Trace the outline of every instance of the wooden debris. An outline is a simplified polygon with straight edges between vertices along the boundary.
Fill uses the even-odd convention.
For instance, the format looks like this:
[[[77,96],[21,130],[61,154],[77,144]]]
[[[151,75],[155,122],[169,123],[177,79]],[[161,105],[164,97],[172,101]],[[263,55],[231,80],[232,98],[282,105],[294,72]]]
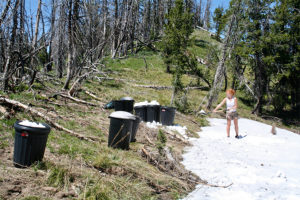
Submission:
[[[172,137],[186,144],[188,144],[189,143],[187,139],[186,139],[182,136],[179,134],[173,133],[175,132],[170,131],[165,128],[163,128],[164,132],[171,136]]]
[[[133,84],[129,84],[135,87],[148,88],[158,90],[169,90],[174,88],[171,86],[165,86],[151,85],[147,85]],[[196,89],[204,89],[207,87],[188,87],[184,88],[185,90]]]
[[[58,93],[52,96],[59,96],[63,97],[67,99],[69,99],[77,103],[79,103],[91,106],[98,106],[100,105],[96,104],[82,100],[71,96],[72,95],[62,93]]]
[[[85,94],[86,94],[99,101],[104,101],[92,93],[87,90],[84,90]]]
[[[166,172],[167,170],[166,168],[158,163],[156,159],[154,159],[148,151],[144,148],[140,149],[142,150],[142,154],[147,158],[148,162],[151,162],[155,164],[159,170]]]
[[[0,106],[0,113],[1,113],[4,115],[0,118],[2,119],[11,117],[10,116],[10,115],[6,108],[2,106]]]
[[[79,133],[77,133],[62,126],[52,120],[51,118],[36,110],[18,101],[9,99],[2,96],[0,98],[0,102],[3,103],[7,104],[20,108],[24,109],[25,111],[29,111],[31,114],[42,118],[49,123],[49,124],[57,129],[65,132],[80,139],[90,141],[96,141],[97,139],[97,138],[89,136],[85,136]]]

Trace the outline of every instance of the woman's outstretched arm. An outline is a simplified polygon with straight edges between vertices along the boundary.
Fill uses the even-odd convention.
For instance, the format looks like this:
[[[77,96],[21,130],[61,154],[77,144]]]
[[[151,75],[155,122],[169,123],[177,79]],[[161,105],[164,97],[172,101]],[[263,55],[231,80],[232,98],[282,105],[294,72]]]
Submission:
[[[225,97],[219,105],[217,105],[217,107],[212,111],[215,112],[219,109],[219,108],[223,106],[226,101],[226,99]]]

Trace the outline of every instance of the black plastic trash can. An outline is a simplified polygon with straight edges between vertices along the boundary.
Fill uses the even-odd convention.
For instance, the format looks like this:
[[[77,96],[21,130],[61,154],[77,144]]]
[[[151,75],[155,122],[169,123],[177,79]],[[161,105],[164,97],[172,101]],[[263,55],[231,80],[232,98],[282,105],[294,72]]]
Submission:
[[[123,149],[128,150],[132,131],[133,121],[135,120],[135,116],[128,112],[122,111],[117,111],[112,113],[111,113],[110,117],[109,115],[110,121],[109,135],[108,142],[108,146],[110,147]]]
[[[41,124],[45,127],[34,127],[26,126],[19,124],[22,122],[18,121],[14,124],[15,132],[14,154],[13,161],[15,166],[18,167],[27,167],[37,161],[42,161],[44,154],[47,141],[48,135],[49,134],[51,129],[49,125],[48,125],[44,123]]]
[[[114,105],[115,111],[124,111],[128,112],[133,113],[134,99],[130,97],[124,97],[119,100],[116,100],[114,101]]]
[[[134,142],[137,140],[135,139],[138,128],[141,121],[141,118],[138,116],[134,116],[136,117],[134,121],[133,120],[133,124],[132,129],[130,142]]]
[[[147,120],[145,121],[150,122],[156,121],[154,122],[159,122],[160,116],[160,105],[147,105],[147,110],[146,115],[147,117],[146,118]]]
[[[169,125],[167,126],[173,125],[175,116],[176,108],[172,107],[162,106],[160,108],[160,121],[162,125]]]
[[[135,112],[135,116],[136,115],[140,117],[142,121],[147,121],[147,106],[145,105],[141,105],[143,106],[135,106],[134,108]]]

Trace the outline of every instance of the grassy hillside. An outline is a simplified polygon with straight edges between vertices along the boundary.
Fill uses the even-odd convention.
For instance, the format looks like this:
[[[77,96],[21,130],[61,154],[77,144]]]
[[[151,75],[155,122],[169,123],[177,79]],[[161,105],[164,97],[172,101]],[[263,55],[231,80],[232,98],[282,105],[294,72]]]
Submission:
[[[56,122],[69,129],[88,136],[96,137],[98,141],[92,142],[79,139],[65,132],[54,129],[50,133],[43,162],[37,163],[28,169],[18,169],[14,167],[12,161],[14,132],[12,127],[15,121],[25,119],[39,121],[43,120],[20,109],[10,109],[10,118],[1,118],[0,123],[1,134],[0,139],[0,199],[121,199],[180,199],[193,190],[197,183],[204,182],[191,174],[183,168],[180,162],[183,149],[187,144],[176,132],[171,133],[165,130],[151,129],[142,124],[137,133],[137,142],[131,144],[129,151],[125,151],[108,148],[107,143],[109,124],[108,117],[111,111],[102,109],[103,105],[111,100],[126,96],[131,96],[137,101],[156,100],[165,105],[170,105],[171,89],[155,89],[141,87],[146,85],[155,86],[171,86],[172,75],[166,73],[161,56],[157,53],[144,51],[136,55],[121,59],[107,59],[103,61],[106,78],[98,80],[87,80],[75,97],[90,102],[100,106],[89,106],[55,95],[59,89],[63,87],[63,82],[53,77],[47,81],[36,82],[30,90],[26,85],[15,89],[15,93],[1,94],[7,98],[14,99],[26,104],[50,117]],[[191,89],[188,93],[189,110],[184,114],[177,113],[175,123],[187,127],[189,136],[197,136],[195,132],[200,131],[202,126],[207,124],[204,117],[195,115],[192,111],[197,110],[202,100],[206,96],[208,91],[196,89]],[[192,49],[200,57],[206,59],[208,52],[210,48],[218,48],[219,43],[209,37],[206,32],[197,31],[194,33],[195,43]],[[241,115],[249,118],[251,106],[241,101],[240,105]],[[186,75],[182,78],[185,84],[196,83],[198,78]],[[162,144],[159,134],[164,134],[167,138],[166,144]],[[86,91],[93,93],[97,99],[87,95]],[[243,94],[238,93],[238,97],[247,99]],[[213,65],[209,72],[213,74]],[[223,93],[220,98],[224,97]]]

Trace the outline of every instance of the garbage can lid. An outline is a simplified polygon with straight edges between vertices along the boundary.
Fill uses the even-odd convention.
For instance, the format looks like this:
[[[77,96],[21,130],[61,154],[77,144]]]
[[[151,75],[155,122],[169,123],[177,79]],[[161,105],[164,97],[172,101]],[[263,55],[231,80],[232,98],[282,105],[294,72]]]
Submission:
[[[123,97],[119,100],[126,101],[133,101],[135,100],[131,97]]]
[[[122,111],[117,111],[112,113],[111,113],[109,117],[110,118],[126,119],[134,120],[136,119],[135,115],[132,114],[128,112]]]

